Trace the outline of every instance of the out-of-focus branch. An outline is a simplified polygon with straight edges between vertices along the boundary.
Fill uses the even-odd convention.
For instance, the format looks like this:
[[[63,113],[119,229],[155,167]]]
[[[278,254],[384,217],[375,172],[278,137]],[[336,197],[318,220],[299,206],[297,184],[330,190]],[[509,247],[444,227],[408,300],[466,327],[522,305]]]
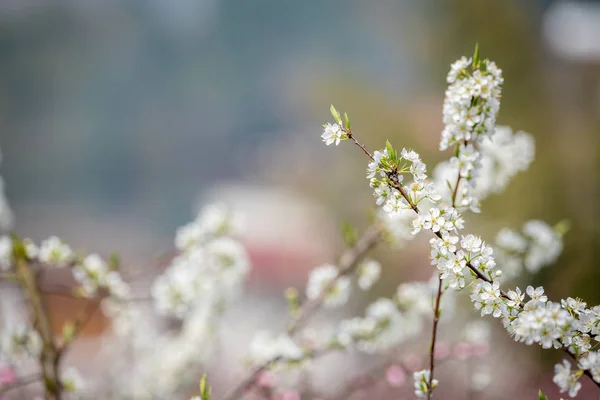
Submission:
[[[54,335],[48,314],[45,306],[42,300],[42,294],[38,285],[36,274],[33,272],[28,263],[23,257],[17,257],[15,264],[17,277],[24,291],[27,305],[33,321],[33,327],[39,334],[42,339],[43,347],[39,357],[40,365],[45,388],[46,398],[58,400],[62,399],[62,391],[59,374],[58,353]]]
[[[377,244],[381,239],[382,228],[381,224],[377,223],[370,226],[354,245],[346,250],[340,257],[338,265],[339,269],[337,276],[326,284],[317,298],[305,301],[300,307],[297,314],[288,326],[287,331],[289,335],[294,335],[303,325],[305,321],[321,307],[327,295],[335,285],[339,278],[350,274],[354,272],[359,262],[369,250]]]
[[[347,249],[340,257],[338,265],[339,269],[338,275],[327,284],[321,292],[320,296],[312,300],[308,300],[301,304],[297,313],[288,326],[287,331],[290,336],[293,336],[303,325],[321,306],[328,292],[333,288],[340,277],[348,275],[354,272],[359,262],[369,250],[382,240],[382,232],[383,228],[379,222],[377,222],[369,227],[361,237],[356,242],[352,247]],[[248,376],[244,379],[222,398],[225,400],[236,400],[241,398],[247,390],[251,388],[260,374],[274,364],[282,361],[282,357],[275,357],[255,367]]]

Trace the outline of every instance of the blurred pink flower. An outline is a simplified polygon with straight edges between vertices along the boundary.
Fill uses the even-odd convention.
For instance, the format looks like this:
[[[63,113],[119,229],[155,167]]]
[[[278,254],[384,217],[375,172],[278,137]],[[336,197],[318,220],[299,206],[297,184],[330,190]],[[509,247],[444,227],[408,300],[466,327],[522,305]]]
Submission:
[[[275,397],[276,400],[301,400],[301,396],[298,392],[291,390],[287,390],[289,391],[283,391],[278,393]]]
[[[275,375],[267,371],[265,371],[260,374],[257,380],[258,387],[259,386],[267,388],[271,388],[275,387],[277,383],[277,379]]]
[[[472,354],[472,345],[466,342],[459,342],[454,346],[453,353],[456,358],[460,360],[465,360],[469,358]]]
[[[438,359],[443,359],[447,358],[450,354],[450,349],[449,345],[444,342],[439,342],[436,344],[435,351],[435,358]]]
[[[2,367],[4,368],[0,368],[0,383],[3,384],[9,384],[15,382],[17,377],[13,369],[9,367]]]
[[[406,381],[406,374],[403,368],[396,365],[391,365],[386,371],[386,380],[389,385],[393,387],[399,387],[403,386]]]

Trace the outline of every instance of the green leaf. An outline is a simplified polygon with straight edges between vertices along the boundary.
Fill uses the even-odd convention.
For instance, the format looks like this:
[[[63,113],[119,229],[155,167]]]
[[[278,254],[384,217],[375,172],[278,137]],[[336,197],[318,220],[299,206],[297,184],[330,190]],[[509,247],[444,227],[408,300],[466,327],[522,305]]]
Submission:
[[[480,58],[480,54],[479,47],[478,43],[476,43],[474,52],[472,60],[473,71],[479,67]]]
[[[201,399],[204,400],[210,400],[211,396],[211,391],[212,391],[211,387],[207,384],[207,375],[203,374],[202,378],[201,378],[199,386]]]
[[[299,307],[299,294],[298,290],[294,287],[288,287],[284,292],[288,307],[289,314],[295,317],[298,313]]]
[[[556,233],[561,237],[565,235],[571,228],[571,221],[567,219],[563,219],[558,223],[553,228]]]
[[[548,397],[543,394],[541,390],[539,390],[538,395],[538,400],[548,400]]]
[[[388,153],[388,156],[392,164],[392,166],[395,166],[396,164],[397,158],[397,154],[393,147],[389,141],[390,140],[386,140],[386,149]]]
[[[347,131],[350,131],[351,129],[350,120],[347,114],[348,113],[344,113],[345,127]]]
[[[73,339],[73,338],[75,331],[75,327],[73,323],[69,321],[64,324],[62,329],[62,333],[63,339],[66,343],[70,343]]]
[[[119,269],[120,267],[120,257],[118,253],[114,252],[110,254],[108,262],[109,266],[109,268],[113,271],[115,271]]]
[[[353,247],[358,239],[358,235],[357,231],[354,227],[353,228],[349,222],[345,221],[342,225],[342,233],[345,244],[349,247]]]
[[[342,122],[341,115],[332,104],[330,107],[330,111],[332,116],[336,122],[337,124],[342,125]]]

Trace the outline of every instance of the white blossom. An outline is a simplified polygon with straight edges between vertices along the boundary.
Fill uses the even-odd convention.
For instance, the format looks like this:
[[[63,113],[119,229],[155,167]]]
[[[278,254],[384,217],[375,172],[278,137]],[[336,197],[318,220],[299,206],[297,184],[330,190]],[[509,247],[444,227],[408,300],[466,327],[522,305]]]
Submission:
[[[379,278],[381,274],[381,264],[374,260],[366,260],[359,266],[358,271],[358,286],[363,290],[368,290]]]
[[[43,346],[42,339],[38,333],[38,332],[24,325],[17,325],[10,327],[2,333],[0,345],[0,351],[7,359],[19,361],[26,357],[37,358],[42,350]]]
[[[63,267],[72,262],[75,258],[75,254],[68,245],[56,236],[51,236],[51,237],[43,241],[40,246],[38,253],[39,261],[50,267]]]
[[[431,381],[431,388],[429,388],[429,382],[431,375],[429,369],[424,369],[424,370],[413,372],[414,386],[414,390],[416,398],[426,398],[430,390],[432,390],[437,386],[439,382],[436,378]]]
[[[307,298],[313,300],[319,298],[322,294],[323,290],[334,281],[333,285],[327,292],[324,297],[323,304],[328,307],[336,307],[345,304],[349,297],[351,288],[350,279],[346,276],[339,276],[339,271],[337,267],[329,264],[326,264],[313,270],[310,274],[306,289],[306,294]]]
[[[92,297],[96,295],[98,289],[106,286],[109,270],[108,266],[100,256],[96,254],[90,254],[84,258],[82,262],[74,266],[73,271],[73,276],[79,283],[83,294],[87,297]]]
[[[84,380],[76,368],[68,368],[61,374],[60,378],[60,382],[65,391],[72,395],[79,396],[84,392],[86,388],[86,384]]]
[[[571,366],[569,362],[563,359],[563,362],[555,365],[555,373],[553,381],[559,388],[561,393],[568,392],[569,397],[575,397],[581,388],[581,384],[578,380],[579,377],[575,374],[571,374]]]
[[[291,360],[301,360],[303,357],[303,351],[288,335],[282,334],[276,335],[268,331],[260,331],[255,334],[250,346],[250,357],[255,364],[260,364],[274,359],[278,357],[288,361]]]
[[[343,139],[345,134],[341,127],[337,124],[328,123],[324,127],[324,131],[321,136],[326,145],[329,145],[335,143],[336,147],[340,142]]]

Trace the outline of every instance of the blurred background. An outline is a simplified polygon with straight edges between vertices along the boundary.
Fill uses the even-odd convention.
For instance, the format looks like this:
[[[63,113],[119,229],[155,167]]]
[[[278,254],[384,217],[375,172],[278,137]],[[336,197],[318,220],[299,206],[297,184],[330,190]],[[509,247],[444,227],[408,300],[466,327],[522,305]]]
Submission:
[[[438,152],[445,78],[450,63],[471,52],[478,41],[483,56],[494,60],[504,71],[505,82],[499,123],[532,133],[536,139],[536,159],[529,171],[514,180],[505,194],[490,197],[483,205],[484,214],[468,218],[473,230],[490,240],[501,226],[519,227],[524,219],[539,218],[553,224],[567,217],[572,223],[559,263],[523,280],[544,287],[552,298],[579,295],[590,304],[600,304],[598,259],[600,255],[600,1],[502,0],[327,1],[135,0],[125,2],[112,0],[3,0],[0,4],[0,147],[3,157],[0,171],[16,219],[15,232],[39,240],[54,233],[80,249],[121,253],[124,262],[151,276],[160,268],[159,256],[170,250],[175,228],[192,219],[199,204],[216,199],[230,202],[249,215],[245,240],[254,264],[249,291],[276,299],[284,312],[281,290],[290,284],[303,285],[308,269],[333,258],[342,245],[337,229],[344,220],[363,228],[373,202],[364,174],[366,159],[350,145],[327,149],[320,140],[321,124],[330,120],[329,104],[351,115],[354,131],[371,150],[383,147],[386,137],[397,147],[414,147],[430,166],[451,155]],[[401,280],[429,278],[426,243],[411,245],[401,264],[392,249],[378,251],[387,279],[377,287],[377,294],[389,294]],[[560,355],[514,344],[511,351],[531,353],[531,363],[518,385],[530,399],[541,386],[553,397],[552,366]],[[500,370],[512,368],[522,360],[506,356]],[[505,394],[489,391],[477,398],[507,398]],[[498,341],[510,342],[500,330]],[[72,305],[60,304],[67,314]]]

